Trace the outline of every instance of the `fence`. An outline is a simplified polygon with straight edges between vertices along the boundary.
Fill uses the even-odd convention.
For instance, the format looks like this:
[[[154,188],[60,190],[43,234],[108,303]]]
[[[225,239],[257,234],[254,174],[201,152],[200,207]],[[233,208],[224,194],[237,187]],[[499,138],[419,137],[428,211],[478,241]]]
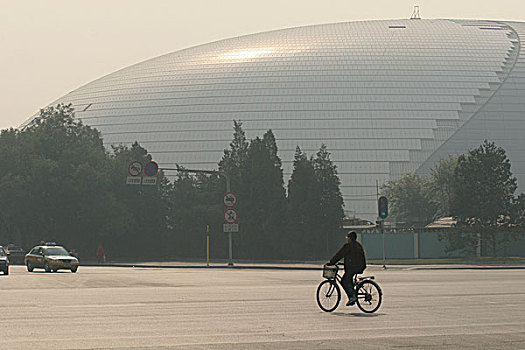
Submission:
[[[423,232],[419,233],[384,233],[385,255],[387,259],[415,259],[472,257],[481,256],[481,251],[479,246],[476,253],[468,254],[460,251],[446,252],[447,240],[439,240],[438,232]],[[367,259],[383,259],[383,235],[379,233],[358,233],[358,239],[364,246],[366,251]],[[506,252],[508,257],[525,257],[525,235],[521,235],[520,239],[511,242],[507,245]],[[499,250],[498,256],[504,256],[503,250]],[[488,250],[487,256],[492,256]]]

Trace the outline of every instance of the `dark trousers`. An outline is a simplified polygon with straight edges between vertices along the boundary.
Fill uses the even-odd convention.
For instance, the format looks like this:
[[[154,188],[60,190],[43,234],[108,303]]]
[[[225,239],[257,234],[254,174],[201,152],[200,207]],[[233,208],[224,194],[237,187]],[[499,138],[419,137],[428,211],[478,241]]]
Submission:
[[[348,298],[350,299],[350,297],[354,294],[353,290],[354,286],[353,279],[355,273],[347,272],[345,272],[341,280],[341,284],[346,293]]]
[[[342,278],[341,279],[341,284],[347,295],[350,300],[350,297],[354,295],[354,282],[353,280],[355,275],[363,272],[362,270],[350,269],[349,270],[345,270],[345,272]]]

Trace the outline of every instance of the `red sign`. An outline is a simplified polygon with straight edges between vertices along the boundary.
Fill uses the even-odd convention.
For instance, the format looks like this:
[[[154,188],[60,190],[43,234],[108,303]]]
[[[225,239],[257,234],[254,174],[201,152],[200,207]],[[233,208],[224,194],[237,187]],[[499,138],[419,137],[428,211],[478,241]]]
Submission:
[[[158,172],[159,167],[157,163],[153,161],[150,161],[145,165],[144,170],[145,175],[150,176],[156,176]]]
[[[230,192],[227,192],[223,197],[223,204],[228,207],[233,207],[236,205],[237,201],[237,197],[234,193]]]
[[[237,221],[238,217],[238,215],[235,209],[231,208],[228,208],[224,213],[224,218],[226,223],[231,224],[235,223]]]
[[[128,165],[128,172],[130,176],[138,176],[141,174],[142,170],[142,165],[140,162],[136,161],[133,162]]]

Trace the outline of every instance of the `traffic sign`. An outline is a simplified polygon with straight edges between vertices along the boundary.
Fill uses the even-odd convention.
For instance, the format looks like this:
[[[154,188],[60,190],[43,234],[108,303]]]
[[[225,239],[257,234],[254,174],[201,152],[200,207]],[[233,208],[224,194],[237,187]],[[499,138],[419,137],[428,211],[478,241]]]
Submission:
[[[128,165],[128,172],[130,176],[138,176],[141,174],[142,170],[142,165],[140,162],[136,161],[133,162]]]
[[[226,223],[229,224],[233,224],[237,221],[238,217],[238,215],[235,209],[231,208],[230,208],[224,211],[224,218]]]
[[[156,185],[157,181],[157,178],[155,177],[142,177],[142,185]]]
[[[239,232],[239,225],[237,224],[223,224],[223,232]]]
[[[128,176],[126,180],[126,184],[129,185],[140,185],[141,183],[141,177],[132,176]]]
[[[153,161],[150,161],[145,165],[144,170],[145,175],[150,176],[156,176],[158,172],[159,167],[157,163]]]
[[[227,193],[223,195],[223,204],[228,207],[233,207],[236,205],[237,201],[237,197],[234,193],[230,192]]]

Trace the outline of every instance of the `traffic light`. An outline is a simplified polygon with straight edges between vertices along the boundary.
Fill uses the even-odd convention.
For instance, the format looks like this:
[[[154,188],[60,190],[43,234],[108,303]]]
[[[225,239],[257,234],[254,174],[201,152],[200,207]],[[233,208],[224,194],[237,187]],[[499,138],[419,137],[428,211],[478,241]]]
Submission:
[[[380,196],[378,200],[378,216],[383,219],[387,218],[388,216],[388,201],[387,197],[383,196]]]

